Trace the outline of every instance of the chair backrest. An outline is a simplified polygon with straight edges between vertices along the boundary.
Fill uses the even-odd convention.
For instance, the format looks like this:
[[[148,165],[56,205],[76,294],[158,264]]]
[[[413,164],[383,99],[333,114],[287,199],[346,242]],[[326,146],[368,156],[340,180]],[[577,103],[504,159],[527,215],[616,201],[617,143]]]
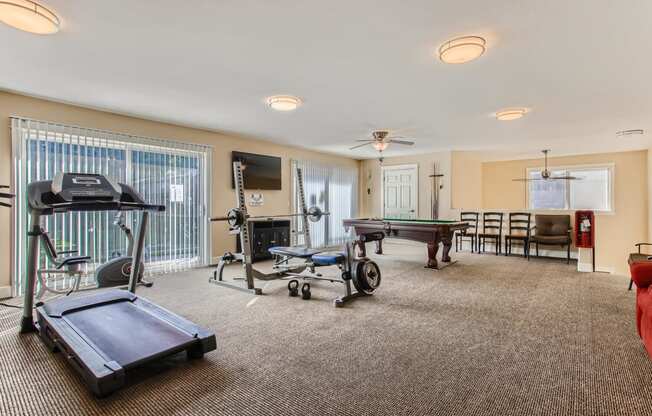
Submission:
[[[500,212],[484,212],[483,215],[483,233],[487,233],[502,234],[503,218],[504,213]]]
[[[524,212],[513,212],[509,214],[509,234],[516,234],[516,233],[525,235],[529,233],[531,221],[531,214]]]
[[[546,236],[563,236],[567,235],[570,228],[570,215],[559,215],[537,214],[535,216],[536,234]]]
[[[461,233],[466,234],[477,234],[478,228],[479,216],[479,212],[465,212],[460,212],[460,221],[465,222],[469,224],[468,228]]]

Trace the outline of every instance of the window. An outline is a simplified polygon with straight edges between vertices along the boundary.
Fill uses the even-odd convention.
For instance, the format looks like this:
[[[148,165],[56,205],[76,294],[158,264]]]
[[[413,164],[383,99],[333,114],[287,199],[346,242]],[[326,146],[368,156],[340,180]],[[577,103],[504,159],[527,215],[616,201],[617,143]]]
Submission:
[[[209,147],[125,135],[13,117],[12,126],[15,166],[16,205],[14,251],[14,293],[19,296],[22,289],[22,277],[25,273],[28,216],[25,192],[27,184],[33,181],[52,179],[57,172],[99,173],[134,187],[148,202],[166,205],[166,212],[151,213],[144,253],[147,274],[180,270],[207,264],[210,247],[207,228],[206,205],[210,200],[209,187],[211,151]],[[78,250],[80,254],[91,256],[94,267],[114,257],[126,254],[127,244],[125,235],[114,223],[115,212],[70,212],[44,217],[42,225],[48,232],[58,249]],[[138,227],[139,214],[125,213],[126,223],[135,233]],[[39,268],[49,267],[46,256],[40,255]],[[95,283],[91,273],[82,283],[90,285]],[[66,287],[68,282],[56,282]]]
[[[304,183],[304,190],[307,207],[318,206],[325,212],[331,213],[316,223],[310,223],[311,242],[313,247],[322,247],[340,245],[344,243],[349,236],[342,224],[344,219],[351,218],[357,216],[358,187],[358,169],[351,167],[337,167],[321,165],[310,161],[292,161],[292,174],[294,186],[293,211],[299,212],[299,197],[296,179],[296,166],[301,167]],[[304,244],[301,233],[302,221],[294,219],[294,229],[297,230],[295,244]]]
[[[528,182],[528,208],[536,210],[581,210],[585,209],[606,212],[613,211],[612,195],[613,191],[613,165],[601,165],[599,166],[590,166],[559,168],[550,168],[551,176],[571,176],[579,178],[578,180],[535,180]],[[541,178],[541,169],[528,169],[527,174],[529,179],[536,179]]]

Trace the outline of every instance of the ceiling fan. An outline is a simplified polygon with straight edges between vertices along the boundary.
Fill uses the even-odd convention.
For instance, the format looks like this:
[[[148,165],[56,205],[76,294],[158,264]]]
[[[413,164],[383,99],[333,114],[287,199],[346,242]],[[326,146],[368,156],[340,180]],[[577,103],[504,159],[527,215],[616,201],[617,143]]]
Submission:
[[[371,138],[356,140],[361,143],[349,148],[352,150],[369,145],[372,145],[375,150],[382,152],[387,149],[390,144],[407,145],[414,145],[414,142],[409,140],[399,140],[404,138],[400,136],[391,136],[390,131],[386,130],[376,130],[371,133]]]
[[[541,177],[537,178],[521,178],[513,179],[513,181],[521,181],[525,182],[529,181],[550,180],[580,180],[580,177],[571,176],[567,175],[563,176],[552,176],[551,172],[548,168],[548,153],[551,151],[547,149],[541,151],[544,155],[544,168],[541,172]]]

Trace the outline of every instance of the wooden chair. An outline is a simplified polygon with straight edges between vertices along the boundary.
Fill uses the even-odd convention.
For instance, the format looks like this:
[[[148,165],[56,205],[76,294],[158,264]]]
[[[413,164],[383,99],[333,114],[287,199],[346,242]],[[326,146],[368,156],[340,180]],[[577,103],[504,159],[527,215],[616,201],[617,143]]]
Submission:
[[[512,245],[513,241],[522,241],[524,252],[523,256],[527,257],[529,245],[531,226],[531,214],[522,212],[509,213],[508,222],[508,226],[509,230],[507,235],[505,235],[505,256],[512,255]]]
[[[466,222],[470,225],[467,229],[459,231],[455,234],[455,244],[456,252],[462,250],[462,246],[465,238],[471,242],[471,251],[474,252],[476,247],[478,232],[479,212],[460,212],[460,222]]]
[[[504,214],[500,212],[485,212],[483,215],[483,232],[478,234],[478,252],[485,252],[486,239],[494,240],[497,256],[502,250],[502,236],[503,218]]]
[[[541,215],[537,214],[535,217],[535,234],[530,237],[529,243],[535,242],[536,246],[536,256],[539,257],[539,245],[543,245],[566,246],[567,252],[567,264],[570,264],[570,247],[572,243],[570,220],[570,215]],[[528,247],[528,260],[530,256],[530,250]]]

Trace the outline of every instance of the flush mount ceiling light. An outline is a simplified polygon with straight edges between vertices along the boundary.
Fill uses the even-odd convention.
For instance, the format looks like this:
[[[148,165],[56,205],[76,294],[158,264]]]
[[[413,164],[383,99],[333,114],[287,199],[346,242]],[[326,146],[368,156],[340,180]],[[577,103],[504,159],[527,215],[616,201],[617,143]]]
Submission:
[[[287,95],[277,95],[266,98],[267,105],[271,108],[277,111],[291,111],[295,110],[302,104],[302,100],[298,97]]]
[[[496,112],[495,116],[498,120],[503,121],[510,121],[518,119],[524,116],[528,111],[526,108],[511,108],[502,110]]]
[[[632,129],[630,130],[622,130],[617,132],[616,135],[620,137],[626,136],[637,135],[642,135],[644,134],[644,130],[640,129]]]
[[[52,34],[58,32],[60,25],[59,18],[51,11],[45,7],[37,3],[30,0],[0,0],[0,20],[6,24],[15,28],[28,32],[36,34]]]
[[[477,36],[465,36],[450,40],[442,44],[439,49],[439,59],[445,63],[452,64],[460,64],[468,62],[478,58],[486,51],[486,41],[484,38]]]

